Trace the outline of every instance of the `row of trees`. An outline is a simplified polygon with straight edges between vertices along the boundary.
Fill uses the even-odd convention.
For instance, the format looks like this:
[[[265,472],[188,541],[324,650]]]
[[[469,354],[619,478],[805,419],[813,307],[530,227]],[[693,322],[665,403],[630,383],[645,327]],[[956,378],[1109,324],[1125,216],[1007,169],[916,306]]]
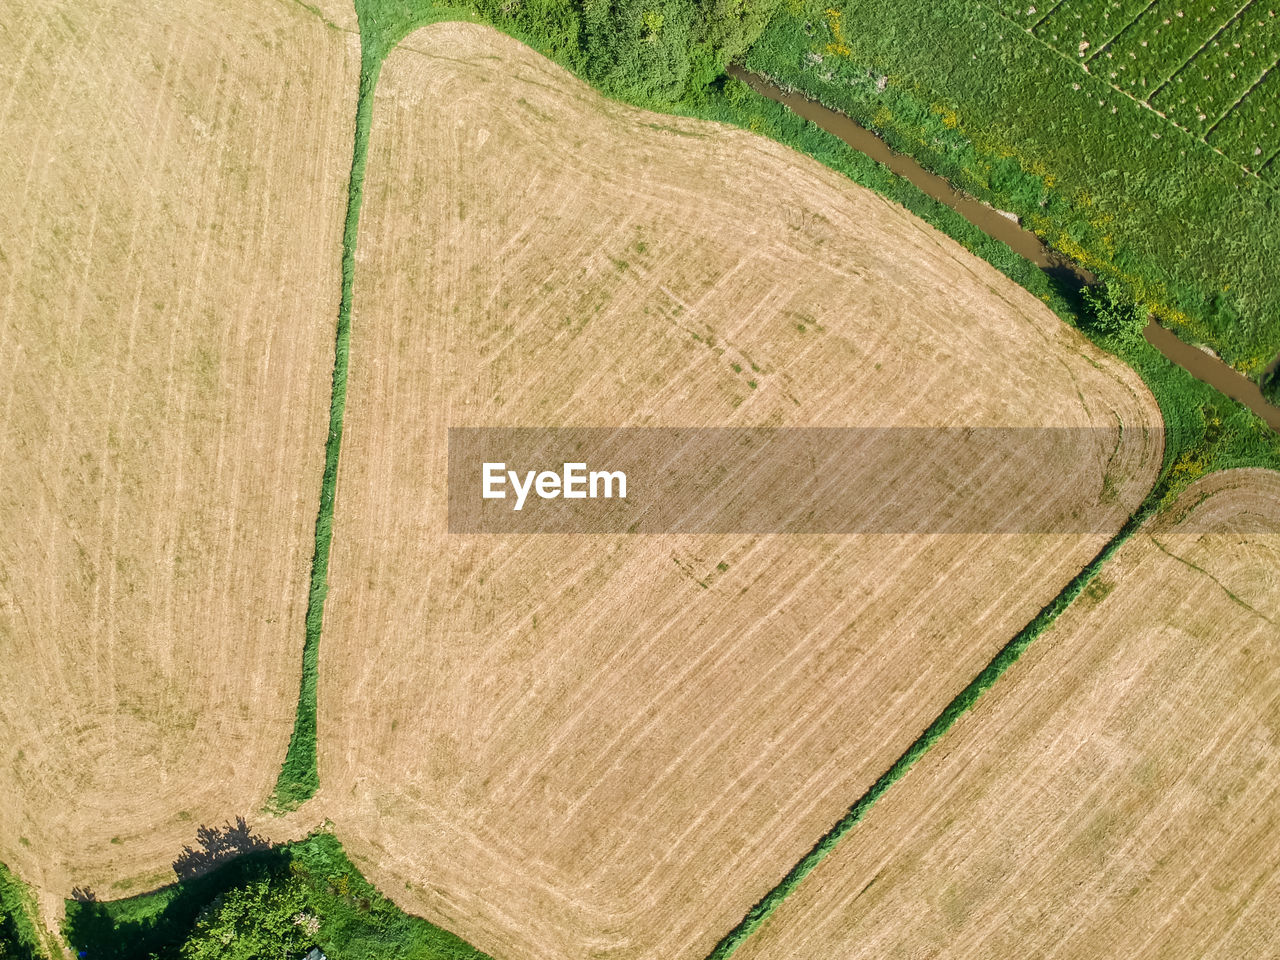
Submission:
[[[691,95],[722,74],[726,64],[744,52],[756,40],[776,10],[780,0],[477,0],[477,5],[493,22],[514,27],[513,33],[552,38],[553,56],[576,67],[589,81],[611,95],[635,102],[659,105],[675,103]]]

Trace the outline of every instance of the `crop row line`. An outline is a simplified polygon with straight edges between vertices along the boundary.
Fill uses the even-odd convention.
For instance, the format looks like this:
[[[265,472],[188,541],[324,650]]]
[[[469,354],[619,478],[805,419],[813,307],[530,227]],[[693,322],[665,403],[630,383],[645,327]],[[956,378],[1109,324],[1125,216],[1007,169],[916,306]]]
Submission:
[[[1216,127],[1232,113],[1263,81],[1280,62],[1280,58],[1263,70],[1259,76],[1240,97],[1235,100],[1206,130],[1204,134],[1206,141]]]
[[[1192,133],[1186,128],[1178,124],[1146,100],[1141,99],[1126,90],[1096,76],[1089,71],[1085,62],[1070,57],[994,8],[988,8],[993,14],[1011,25],[1013,29],[1025,31],[1034,41],[1042,46],[1053,55],[1078,68],[1088,77],[1106,84],[1108,88],[1126,97],[1143,108],[1157,115],[1171,127],[1188,137],[1191,141],[1207,148],[1272,190],[1278,188],[1260,177],[1257,172],[1245,166],[1218,148]]]
[[[1280,155],[1280,144],[1275,149],[1257,168],[1257,172],[1260,174],[1268,170],[1271,165]]]
[[[1026,28],[1029,33],[1037,28],[1048,19],[1049,16],[1060,7],[1066,0],[1057,0],[1057,2],[1051,4],[1039,18],[1032,24]],[[998,13],[1000,11],[994,10]]]
[[[1149,4],[1143,8],[1129,21],[1104,42],[1098,45],[1083,61],[1085,65],[1109,48],[1156,4],[1159,0],[1150,0]]]
[[[1224,23],[1182,63],[1178,66],[1147,95],[1147,100],[1153,100],[1164,87],[1175,77],[1182,73],[1199,55],[1203,51],[1243,14],[1256,0],[1246,0],[1245,4],[1239,8],[1233,16]]]

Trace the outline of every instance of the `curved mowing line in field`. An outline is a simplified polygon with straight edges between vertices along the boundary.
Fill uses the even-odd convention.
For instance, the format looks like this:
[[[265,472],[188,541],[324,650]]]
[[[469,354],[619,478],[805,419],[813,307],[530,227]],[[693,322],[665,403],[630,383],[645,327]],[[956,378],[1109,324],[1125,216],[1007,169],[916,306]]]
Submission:
[[[306,617],[301,684],[295,723],[283,765],[270,801],[279,810],[293,809],[314,795],[319,785],[317,757],[317,690],[319,645],[328,586],[327,579],[338,466],[344,419],[350,340],[350,327],[355,253],[372,109],[373,93],[382,58],[369,53],[362,39],[362,56],[355,125],[353,155],[343,239],[341,295],[337,326],[329,422]]]
[[[726,960],[742,945],[856,825],[870,809],[960,718],[1085,589],[1107,561],[1158,508],[1162,484],[1158,484],[1119,531],[1060,593],[1043,608],[944,709],[895,762],[853,805],[849,810],[784,877],[780,882],[755,904],[739,924],[723,937],[708,956],[706,960]],[[1166,464],[1170,454],[1166,447]]]

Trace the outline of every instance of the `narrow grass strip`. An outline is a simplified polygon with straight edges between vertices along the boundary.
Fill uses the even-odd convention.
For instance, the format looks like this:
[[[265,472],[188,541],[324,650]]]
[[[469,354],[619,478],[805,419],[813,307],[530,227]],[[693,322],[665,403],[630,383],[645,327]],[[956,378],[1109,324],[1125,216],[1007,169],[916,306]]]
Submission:
[[[343,240],[341,294],[337,326],[329,422],[306,617],[301,682],[295,723],[288,749],[271,800],[271,807],[281,811],[295,808],[315,794],[319,784],[317,757],[317,694],[319,649],[328,584],[327,580],[338,469],[345,408],[350,342],[351,312],[357,235],[372,113],[373,94],[382,59],[364,52],[362,57],[351,172]]]
[[[724,960],[732,955],[764,922],[854,827],[872,807],[959,719],[1086,588],[1107,561],[1157,509],[1159,497],[1153,492],[1126,522],[1122,528],[1052,601],[1041,610],[943,710],[894,763],[853,805],[848,811],[772,889],[754,905],[739,924],[723,937],[708,956],[707,960]]]
[[[35,900],[30,891],[4,864],[0,862],[0,957],[18,960],[41,960],[61,955],[55,943],[39,922]],[[6,942],[9,949],[5,952]]]

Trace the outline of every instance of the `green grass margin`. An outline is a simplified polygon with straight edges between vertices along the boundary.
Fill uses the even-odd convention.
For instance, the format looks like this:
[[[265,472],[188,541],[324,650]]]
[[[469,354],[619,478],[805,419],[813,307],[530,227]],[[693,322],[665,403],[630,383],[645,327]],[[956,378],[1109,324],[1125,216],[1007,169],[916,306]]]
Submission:
[[[300,690],[294,728],[269,806],[278,812],[295,808],[315,794],[319,785],[317,743],[317,701],[319,650],[328,585],[328,571],[348,377],[356,249],[373,100],[381,59],[368,56],[362,39],[362,56],[354,131],[353,154],[342,245],[340,302],[337,320],[329,421],[306,614]]]
[[[6,921],[12,935],[16,936],[16,945],[22,952],[14,954],[14,960],[48,960],[52,957],[61,957],[61,952],[55,952],[52,940],[37,919],[38,913],[34,897],[29,890],[5,864],[0,863],[0,922]]]

